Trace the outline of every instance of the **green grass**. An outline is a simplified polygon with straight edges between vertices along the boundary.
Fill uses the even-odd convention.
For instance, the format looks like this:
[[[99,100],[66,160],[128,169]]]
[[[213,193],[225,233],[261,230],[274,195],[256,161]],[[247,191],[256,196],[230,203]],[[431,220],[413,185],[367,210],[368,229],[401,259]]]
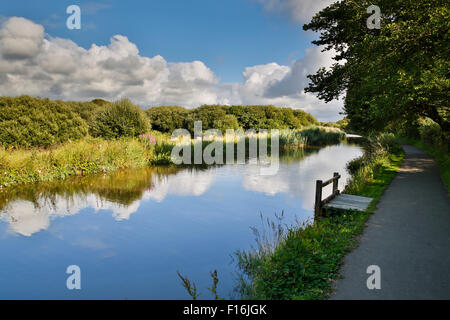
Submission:
[[[353,179],[344,191],[345,193],[368,197],[375,198],[369,209],[374,207],[392,179],[395,177],[399,167],[403,161],[404,155],[402,151],[399,150],[395,153],[390,153],[373,160],[373,162],[365,166],[363,170],[365,173],[370,172],[367,176],[361,175],[360,172],[353,176]]]
[[[250,251],[238,251],[235,255],[240,272],[236,290],[241,298],[260,299],[325,299],[330,292],[332,283],[339,275],[339,270],[343,257],[357,244],[357,236],[361,234],[364,229],[366,221],[374,208],[375,204],[391,182],[403,160],[403,153],[401,149],[395,148],[389,152],[382,150],[373,154],[373,148],[378,149],[382,147],[377,142],[366,150],[366,157],[356,174],[358,181],[353,181],[348,186],[354,194],[373,197],[374,201],[370,208],[366,212],[350,211],[342,213],[330,212],[327,216],[312,224],[304,224],[284,230],[280,230],[279,225],[272,223],[272,228],[277,236],[275,245],[269,241],[265,235],[257,240],[258,246]]]
[[[99,138],[86,138],[76,141],[71,141],[45,149],[34,148],[30,149],[0,149],[0,188],[26,183],[49,181],[71,177],[103,172],[111,172],[123,168],[141,168],[153,163],[159,156],[154,152],[158,148],[165,148],[158,146],[149,146],[136,138],[131,138],[116,140],[106,140]]]

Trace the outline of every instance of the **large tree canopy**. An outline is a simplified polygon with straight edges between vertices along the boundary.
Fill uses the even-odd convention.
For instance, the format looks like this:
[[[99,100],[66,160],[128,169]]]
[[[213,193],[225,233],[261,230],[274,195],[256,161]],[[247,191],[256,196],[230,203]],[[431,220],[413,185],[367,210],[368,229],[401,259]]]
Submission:
[[[320,69],[313,75],[308,76],[311,81],[306,91],[317,93],[319,98],[328,102],[345,94],[344,110],[348,117],[350,127],[363,132],[382,130],[387,126],[399,121],[413,121],[419,117],[428,117],[440,125],[443,131],[449,131],[449,108],[448,104],[449,80],[449,26],[450,22],[448,2],[444,0],[344,0],[332,4],[315,15],[310,23],[303,26],[304,30],[320,31],[320,37],[313,44],[324,46],[324,50],[336,50],[335,63],[330,69]],[[367,20],[371,14],[366,11],[370,5],[377,5],[381,10],[381,29],[371,29],[367,28]]]

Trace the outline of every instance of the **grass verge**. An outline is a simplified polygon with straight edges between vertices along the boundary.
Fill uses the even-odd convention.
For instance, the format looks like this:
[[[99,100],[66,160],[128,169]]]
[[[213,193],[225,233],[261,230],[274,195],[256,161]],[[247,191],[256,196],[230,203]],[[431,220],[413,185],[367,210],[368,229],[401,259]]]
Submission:
[[[362,233],[366,222],[376,203],[394,177],[403,160],[403,151],[392,143],[392,136],[388,139],[383,136],[372,140],[367,144],[365,155],[359,161],[358,167],[353,169],[353,179],[348,186],[350,192],[357,195],[373,197],[374,201],[369,209],[365,212],[349,211],[339,214],[331,214],[313,224],[305,224],[285,230],[279,243],[275,246],[263,241],[259,242],[257,247],[248,252],[238,251],[235,255],[240,272],[236,290],[240,297],[246,299],[274,299],[278,300],[295,299],[325,299],[330,292],[333,280],[337,278],[342,259],[357,243],[357,236]],[[275,227],[276,233],[280,234],[280,229]],[[387,144],[385,140],[391,140]]]

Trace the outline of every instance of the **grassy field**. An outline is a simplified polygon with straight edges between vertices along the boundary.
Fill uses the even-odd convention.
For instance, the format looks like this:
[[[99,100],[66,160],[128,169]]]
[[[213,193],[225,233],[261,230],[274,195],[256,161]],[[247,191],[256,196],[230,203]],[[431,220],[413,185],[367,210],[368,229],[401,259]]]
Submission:
[[[256,247],[249,251],[238,251],[235,256],[241,273],[236,291],[242,298],[255,299],[323,299],[329,294],[333,280],[337,278],[342,259],[357,243],[357,237],[364,229],[365,223],[379,199],[394,177],[403,160],[403,151],[391,145],[383,145],[383,138],[374,139],[366,147],[365,156],[359,160],[359,166],[353,168],[353,175],[354,179],[347,187],[349,193],[364,196],[374,197],[374,201],[368,211],[364,212],[349,211],[341,213],[331,212],[324,218],[312,224],[303,224],[296,227],[283,230],[280,224],[272,222],[268,223],[269,228],[275,233],[272,237],[263,236],[259,239]]]

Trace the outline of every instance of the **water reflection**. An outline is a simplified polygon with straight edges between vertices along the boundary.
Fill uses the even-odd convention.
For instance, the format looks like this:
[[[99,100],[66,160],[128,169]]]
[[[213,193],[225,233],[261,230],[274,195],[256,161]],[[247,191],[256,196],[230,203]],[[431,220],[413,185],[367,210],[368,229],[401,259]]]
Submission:
[[[259,175],[260,169],[258,165],[242,165],[215,167],[200,169],[193,168],[157,167],[129,170],[121,170],[112,174],[81,177],[56,182],[28,185],[0,192],[0,204],[2,220],[8,223],[11,231],[28,237],[35,233],[49,228],[51,220],[76,214],[86,208],[92,208],[95,212],[104,211],[110,212],[116,221],[128,220],[132,214],[138,211],[142,201],[152,200],[161,203],[168,195],[189,196],[201,196],[214,184],[218,177],[228,176],[241,177],[243,190],[263,193],[268,196],[283,193],[293,196],[301,201],[302,207],[306,210],[312,210],[313,206],[315,179],[328,179],[334,171],[340,171],[343,177],[340,181],[340,189],[344,187],[349,174],[343,169],[345,163],[361,154],[360,148],[356,146],[345,146],[345,152],[342,152],[342,146],[331,146],[320,149],[312,149],[282,156],[278,173],[273,176]],[[239,190],[227,190],[227,192],[239,192]]]
[[[79,177],[62,181],[27,185],[1,192],[0,199],[1,216],[3,220],[9,223],[11,231],[26,236],[30,236],[35,233],[48,228],[52,219],[76,214],[86,208],[91,208],[96,212],[103,210],[110,211],[115,220],[119,221],[130,218],[130,215],[138,210],[141,200],[147,192],[151,192],[154,187],[154,182],[167,176],[176,173],[178,169],[165,167],[150,168],[133,170],[121,170],[109,175],[94,175],[86,177]]]
[[[234,268],[230,263],[230,255],[237,250],[248,248],[254,240],[249,227],[260,225],[260,212],[267,218],[284,210],[286,224],[313,217],[312,209],[314,198],[315,179],[328,179],[335,170],[344,175],[340,182],[341,188],[348,176],[344,169],[347,162],[363,153],[358,146],[341,145],[282,155],[279,171],[275,176],[259,176],[259,167],[251,165],[231,165],[203,168],[180,168],[158,167],[135,170],[122,170],[110,175],[89,176],[57,182],[28,185],[0,192],[0,254],[1,258],[0,279],[0,299],[189,299],[176,274],[177,269],[195,281],[203,298],[213,298],[206,293],[210,283],[209,271],[217,269],[219,273],[219,295],[227,298],[234,285]],[[79,264],[83,275],[82,291],[67,290],[65,286],[67,265]]]

